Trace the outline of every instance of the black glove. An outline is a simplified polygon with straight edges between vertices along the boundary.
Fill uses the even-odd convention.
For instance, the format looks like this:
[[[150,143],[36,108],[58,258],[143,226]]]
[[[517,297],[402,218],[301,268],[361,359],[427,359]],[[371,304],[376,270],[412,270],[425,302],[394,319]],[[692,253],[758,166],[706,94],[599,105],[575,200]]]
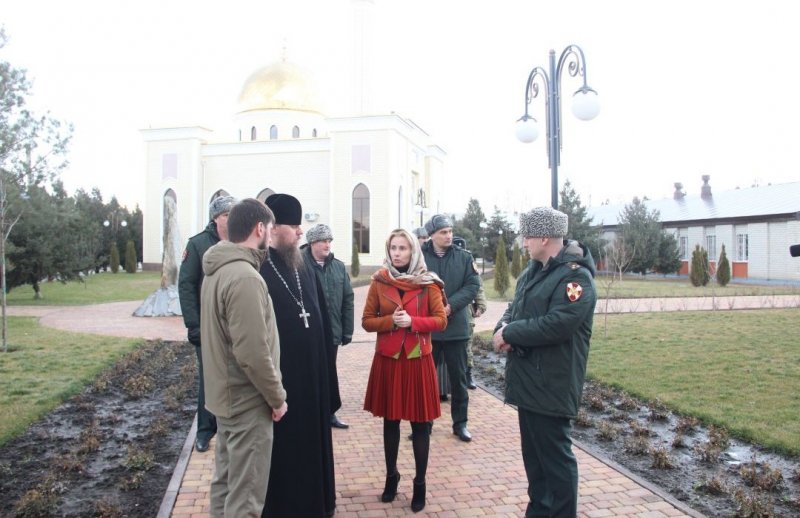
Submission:
[[[198,347],[201,345],[200,328],[198,327],[188,328],[188,338],[189,342]]]
[[[341,346],[345,346],[352,342],[352,337],[343,337]]]

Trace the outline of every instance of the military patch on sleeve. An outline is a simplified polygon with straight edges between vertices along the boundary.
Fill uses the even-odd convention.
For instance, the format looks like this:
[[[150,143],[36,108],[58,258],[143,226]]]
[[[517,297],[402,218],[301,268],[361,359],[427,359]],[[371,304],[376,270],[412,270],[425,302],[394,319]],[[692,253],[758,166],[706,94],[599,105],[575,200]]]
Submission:
[[[185,262],[188,256],[188,250],[189,249],[185,248],[182,254],[182,263]]]
[[[571,282],[567,284],[566,291],[568,299],[572,302],[578,301],[582,294],[583,289],[580,284],[575,282]]]

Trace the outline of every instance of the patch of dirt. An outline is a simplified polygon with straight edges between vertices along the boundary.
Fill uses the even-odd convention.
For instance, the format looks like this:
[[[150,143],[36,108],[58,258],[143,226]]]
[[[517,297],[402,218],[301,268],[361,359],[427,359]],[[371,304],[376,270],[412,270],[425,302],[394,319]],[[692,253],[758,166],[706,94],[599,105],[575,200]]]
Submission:
[[[33,425],[21,436],[0,448],[0,516],[122,517],[151,517],[156,515],[194,416],[197,393],[195,353],[193,347],[183,342],[152,341],[126,355],[121,361],[98,377],[93,384]]]
[[[709,516],[800,516],[800,459],[771,452],[758,446],[730,438],[725,430],[711,426],[707,428],[693,418],[674,414],[657,402],[642,402],[619,391],[588,380],[585,385],[580,414],[574,425],[573,437],[588,447],[662,489],[699,512]],[[473,347],[475,366],[472,373],[476,381],[496,396],[502,399],[505,386],[505,355],[494,354],[490,345],[476,336]]]

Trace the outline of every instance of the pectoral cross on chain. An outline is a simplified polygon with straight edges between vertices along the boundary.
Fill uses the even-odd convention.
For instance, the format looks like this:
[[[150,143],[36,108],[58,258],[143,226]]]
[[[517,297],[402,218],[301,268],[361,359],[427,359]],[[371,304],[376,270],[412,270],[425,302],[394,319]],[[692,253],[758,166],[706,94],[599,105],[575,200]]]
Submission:
[[[304,321],[305,328],[309,328],[308,319],[310,315],[310,313],[309,313],[302,308],[302,313],[299,313],[299,317],[303,319]]]

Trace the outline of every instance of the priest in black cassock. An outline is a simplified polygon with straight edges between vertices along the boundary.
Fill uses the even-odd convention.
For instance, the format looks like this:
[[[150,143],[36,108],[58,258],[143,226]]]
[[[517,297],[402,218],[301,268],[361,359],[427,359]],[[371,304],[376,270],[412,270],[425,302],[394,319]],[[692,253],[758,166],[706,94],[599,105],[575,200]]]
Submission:
[[[302,210],[298,199],[286,194],[273,194],[265,200],[275,217],[269,256],[260,269],[273,302],[280,341],[281,369],[289,410],[282,420],[274,425],[274,440],[269,485],[262,517],[278,518],[285,517],[324,518],[335,514],[335,486],[330,415],[341,407],[337,377],[331,354],[334,344],[322,287],[318,285],[314,272],[306,268],[298,245],[303,232],[301,228]]]

